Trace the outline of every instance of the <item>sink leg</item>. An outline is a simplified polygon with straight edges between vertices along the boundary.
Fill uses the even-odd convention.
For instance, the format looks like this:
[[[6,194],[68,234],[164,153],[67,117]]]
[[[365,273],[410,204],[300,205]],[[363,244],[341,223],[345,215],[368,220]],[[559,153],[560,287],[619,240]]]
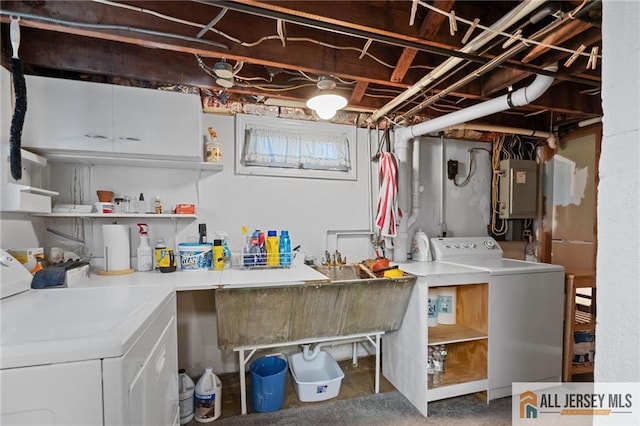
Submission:
[[[358,364],[358,359],[357,352],[358,342],[355,342],[351,345],[353,345],[352,350],[352,364],[353,366],[357,366]]]
[[[380,375],[380,334],[376,334],[376,342],[375,346],[376,352],[376,362],[375,383],[375,393],[379,393]]]
[[[246,393],[246,384],[245,369],[245,365],[244,350],[240,348],[239,353],[240,380],[241,406],[241,414],[243,415],[247,414]]]

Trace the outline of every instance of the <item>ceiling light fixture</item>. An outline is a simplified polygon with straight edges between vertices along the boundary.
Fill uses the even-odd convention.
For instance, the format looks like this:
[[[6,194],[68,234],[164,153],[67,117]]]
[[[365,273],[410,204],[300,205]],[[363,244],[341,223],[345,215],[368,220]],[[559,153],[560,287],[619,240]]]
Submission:
[[[336,86],[336,82],[329,77],[321,76],[317,83],[318,93],[306,102],[307,107],[315,111],[320,118],[326,120],[333,118],[338,110],[344,108],[348,103],[345,97],[344,97],[332,91]]]
[[[224,88],[229,88],[233,87],[234,83],[234,77],[228,78],[217,77],[215,81],[217,85],[218,85]]]

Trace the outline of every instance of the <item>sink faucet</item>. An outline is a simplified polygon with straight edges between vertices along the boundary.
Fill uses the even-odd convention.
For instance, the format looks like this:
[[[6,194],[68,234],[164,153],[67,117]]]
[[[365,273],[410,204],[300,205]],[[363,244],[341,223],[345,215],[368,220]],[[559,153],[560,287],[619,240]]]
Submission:
[[[330,266],[338,266],[346,264],[346,257],[343,258],[341,254],[338,250],[335,250],[334,254],[332,255],[329,251],[325,251],[325,257],[323,261],[323,265]]]

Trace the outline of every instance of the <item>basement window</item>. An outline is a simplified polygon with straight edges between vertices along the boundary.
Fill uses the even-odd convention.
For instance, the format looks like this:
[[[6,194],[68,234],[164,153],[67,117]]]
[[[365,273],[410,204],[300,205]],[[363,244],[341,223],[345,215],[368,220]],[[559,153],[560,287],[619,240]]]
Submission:
[[[328,179],[355,180],[356,176],[354,164],[356,131],[356,127],[323,123],[316,123],[256,116],[238,115],[236,119],[237,170],[239,174]]]

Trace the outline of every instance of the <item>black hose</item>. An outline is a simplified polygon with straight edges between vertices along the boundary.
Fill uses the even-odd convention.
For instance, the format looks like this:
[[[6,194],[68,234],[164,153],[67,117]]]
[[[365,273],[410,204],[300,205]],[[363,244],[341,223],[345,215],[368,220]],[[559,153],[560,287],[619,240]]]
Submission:
[[[13,81],[15,96],[15,107],[10,130],[10,167],[12,178],[19,181],[22,177],[21,139],[24,121],[27,108],[26,85],[22,64],[18,58],[12,58],[10,59],[13,76]]]

